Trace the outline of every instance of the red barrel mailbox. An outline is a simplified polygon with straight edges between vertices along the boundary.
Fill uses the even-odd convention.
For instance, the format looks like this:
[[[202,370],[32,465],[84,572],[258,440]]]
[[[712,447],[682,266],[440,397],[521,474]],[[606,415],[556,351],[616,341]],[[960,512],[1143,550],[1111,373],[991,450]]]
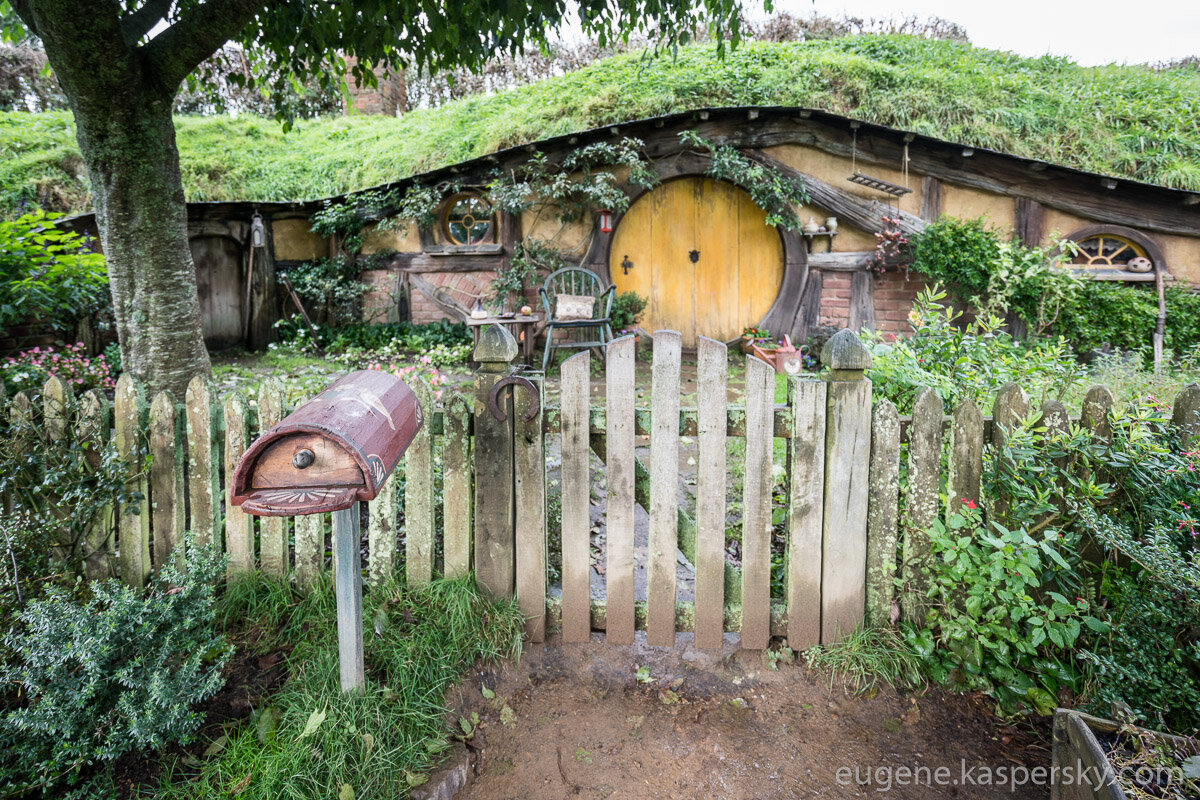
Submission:
[[[365,689],[360,548],[359,501],[373,500],[423,423],[421,408],[412,390],[393,375],[378,371],[357,371],[343,377],[260,436],[241,457],[231,481],[230,502],[252,515],[289,516],[333,512],[333,529],[341,686],[345,692]]]
[[[230,501],[252,515],[291,516],[348,509],[355,501],[373,500],[423,423],[421,410],[413,391],[398,378],[382,371],[364,370],[345,375],[258,438],[240,459],[233,477]]]

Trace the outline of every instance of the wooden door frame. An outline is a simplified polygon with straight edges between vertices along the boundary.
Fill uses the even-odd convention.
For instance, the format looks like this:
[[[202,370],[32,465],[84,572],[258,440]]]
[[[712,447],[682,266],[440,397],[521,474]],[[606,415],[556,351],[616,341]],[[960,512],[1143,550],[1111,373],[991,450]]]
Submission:
[[[778,292],[771,306],[756,325],[781,334],[792,332],[809,273],[807,248],[803,236],[799,232],[776,226],[783,248],[783,274]],[[656,186],[649,189],[625,181],[618,186],[630,200],[629,208],[645,194],[673,179],[692,177],[712,179],[706,172],[711,163],[710,157],[690,152],[682,152],[652,162],[651,167],[658,179]],[[610,233],[602,233],[597,226],[582,265],[598,274],[606,283],[613,283],[609,267],[613,240],[626,212],[614,213],[613,228]],[[733,181],[723,181],[746,192],[747,187]]]

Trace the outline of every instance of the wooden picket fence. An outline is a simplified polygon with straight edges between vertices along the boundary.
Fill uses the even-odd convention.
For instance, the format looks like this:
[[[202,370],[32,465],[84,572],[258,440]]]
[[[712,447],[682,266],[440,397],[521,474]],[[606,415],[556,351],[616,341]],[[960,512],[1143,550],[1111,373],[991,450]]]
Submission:
[[[634,339],[622,338],[606,345],[604,403],[591,403],[591,353],[584,351],[563,362],[558,397],[504,388],[501,419],[486,408],[492,387],[507,376],[516,345],[481,363],[470,393],[448,394],[439,409],[425,384],[414,385],[426,422],[369,511],[366,576],[373,583],[392,576],[402,555],[405,581],[414,584],[471,573],[495,595],[516,596],[534,642],[558,626],[565,642],[587,641],[597,630],[613,643],[630,643],[641,629],[650,645],[671,645],[679,632],[693,632],[698,647],[717,647],[725,632],[738,632],[742,647],[760,649],[780,635],[795,649],[834,640],[866,619],[885,625],[897,604],[896,571],[913,587],[929,543],[922,533],[937,516],[979,499],[984,447],[1033,411],[1021,388],[1011,384],[998,392],[990,419],[969,401],[945,417],[940,398],[930,389],[920,390],[911,418],[901,418],[888,400],[872,401],[869,351],[848,331],[835,337],[823,358],[831,369],[829,381],[789,376],[786,404],[774,404],[774,369],[747,356],[743,404],[729,404],[726,345],[702,338],[696,353],[696,405],[682,407],[680,334],[661,330],[654,335],[648,408],[637,405]],[[98,391],[83,395],[75,419],[64,412],[66,388],[57,378],[47,382],[39,398],[20,393],[8,405],[14,419],[30,419],[39,411],[49,436],[60,436],[71,426],[96,444],[112,438],[142,496],[133,509],[98,509],[85,563],[90,577],[115,574],[137,587],[169,559],[179,558],[185,530],[198,545],[224,548],[233,577],[257,569],[310,587],[329,565],[330,514],[290,518],[253,518],[226,503],[227,479],[251,440],[289,412],[279,382],[266,380],[253,406],[236,391],[217,401],[210,381],[194,379],[182,404],[163,392],[148,402],[138,382],[126,375],[119,380],[112,404]],[[548,586],[546,462],[556,440],[561,454],[561,587]],[[740,568],[726,559],[728,442],[743,439]],[[606,491],[602,527],[606,554],[602,593],[593,592],[591,563],[593,455],[603,464]],[[772,494],[784,496],[785,566],[783,597],[771,596]],[[1098,386],[1088,393],[1078,424],[1106,436],[1113,395]],[[1192,385],[1175,400],[1175,421],[1200,442],[1200,387]],[[696,473],[694,517],[680,500],[680,453],[694,446]],[[694,602],[678,600],[677,549],[694,569]],[[1072,421],[1060,403],[1049,403],[1036,410],[1048,431],[1065,430]],[[635,505],[649,513],[649,532],[644,551],[635,546]],[[776,439],[787,444],[783,478],[772,470]],[[640,556],[648,566],[644,593],[635,591],[635,561]],[[907,459],[903,507],[899,484],[902,451]],[[948,474],[942,473],[944,447],[949,449]]]

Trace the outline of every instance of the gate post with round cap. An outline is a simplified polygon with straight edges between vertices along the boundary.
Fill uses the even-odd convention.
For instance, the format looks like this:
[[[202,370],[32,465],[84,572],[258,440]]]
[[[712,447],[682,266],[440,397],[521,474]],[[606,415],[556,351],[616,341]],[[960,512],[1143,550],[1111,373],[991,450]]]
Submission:
[[[341,686],[344,692],[365,689],[360,544],[360,502],[374,499],[423,423],[421,408],[413,391],[394,375],[368,370],[347,374],[263,434],[243,453],[231,481],[230,504],[240,506],[246,514],[265,516],[292,516],[333,512],[335,580]]]
[[[502,387],[498,393],[493,392],[497,385],[512,374],[512,363],[518,353],[517,341],[505,326],[489,324],[480,331],[472,359],[478,363],[474,379],[475,491],[475,530],[474,567],[478,584],[496,598],[507,598],[513,595],[515,583],[515,531],[512,393]]]

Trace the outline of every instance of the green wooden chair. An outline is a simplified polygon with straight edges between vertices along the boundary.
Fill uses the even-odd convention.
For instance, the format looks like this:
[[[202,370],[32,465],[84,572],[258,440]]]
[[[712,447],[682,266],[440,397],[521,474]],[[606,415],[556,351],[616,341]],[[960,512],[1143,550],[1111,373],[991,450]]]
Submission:
[[[615,290],[614,284],[605,287],[598,275],[584,268],[570,267],[557,270],[549,275],[539,291],[547,322],[545,347],[542,371],[547,371],[553,350],[560,348],[601,348],[613,339],[610,316]],[[579,331],[578,337],[556,343],[555,334],[558,330]]]

